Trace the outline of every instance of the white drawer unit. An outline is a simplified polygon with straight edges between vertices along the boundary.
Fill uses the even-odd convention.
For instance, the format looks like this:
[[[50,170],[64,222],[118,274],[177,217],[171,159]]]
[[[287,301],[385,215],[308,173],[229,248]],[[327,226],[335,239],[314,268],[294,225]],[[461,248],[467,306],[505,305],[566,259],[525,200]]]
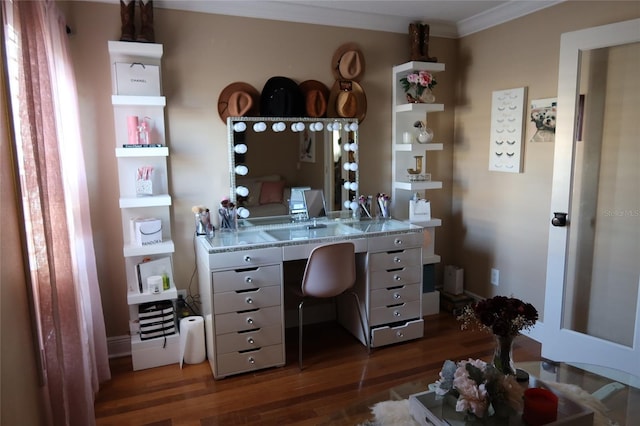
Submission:
[[[237,238],[201,237],[196,238],[197,263],[201,301],[201,312],[205,319],[205,335],[207,355],[215,379],[267,368],[285,365],[284,279],[292,281],[300,274],[310,252],[314,247],[336,241],[348,240],[354,243],[356,254],[356,281],[354,288],[360,299],[362,314],[368,318],[368,327],[363,331],[353,297],[342,295],[337,300],[337,320],[363,343],[378,347],[423,337],[422,300],[422,255],[423,229],[417,226],[392,220],[381,222],[355,223],[348,217],[348,225],[362,233],[354,237],[353,231],[321,238],[312,238],[302,243],[296,239],[288,240],[284,237],[277,241],[265,241],[262,235],[270,232],[288,235],[287,226],[299,227],[299,224],[287,224],[262,232],[238,230]],[[255,244],[247,243],[250,235],[258,236]]]
[[[367,260],[360,267],[366,275],[366,285],[358,284],[359,295],[364,302],[369,321],[369,338],[371,347],[382,346],[423,337],[422,302],[422,248],[423,234],[418,232],[380,236],[369,239]]]
[[[222,378],[227,376],[285,364],[283,307],[282,264],[282,249],[277,247],[257,248],[246,249],[198,256],[198,270],[208,270],[208,279],[204,280],[200,276],[200,290],[203,300],[203,314],[212,319],[205,333],[209,361],[215,378]]]

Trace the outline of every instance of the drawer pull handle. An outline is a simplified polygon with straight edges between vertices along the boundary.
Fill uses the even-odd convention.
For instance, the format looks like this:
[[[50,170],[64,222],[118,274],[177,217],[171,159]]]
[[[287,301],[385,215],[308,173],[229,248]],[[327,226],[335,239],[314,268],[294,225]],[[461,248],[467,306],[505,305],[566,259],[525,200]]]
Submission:
[[[395,263],[400,263],[402,261],[399,257],[395,256],[397,257],[393,257],[395,258],[393,259]]]
[[[398,338],[403,338],[404,336],[405,335],[401,332],[399,330],[396,334]]]
[[[252,298],[246,298],[246,303],[249,304],[253,304],[253,302]]]
[[[251,364],[255,364],[255,359],[253,357],[249,357],[248,360],[249,363]]]
[[[251,277],[246,277],[245,280],[246,283],[252,283],[252,281],[253,281]]]
[[[403,243],[403,241],[401,239],[397,238],[394,240],[394,244],[397,245],[402,245]]]
[[[396,293],[393,295],[394,299],[400,299],[401,297],[401,295],[397,293]]]
[[[251,337],[250,336],[247,340],[248,343],[252,345],[255,343],[254,339]]]
[[[400,276],[396,275],[394,275],[393,279],[396,281],[401,281],[402,278]]]
[[[251,318],[247,318],[246,320],[247,324],[252,325],[254,322],[255,321]]]
[[[392,314],[396,317],[400,317],[401,315],[402,314],[398,311],[394,311],[394,314]]]
[[[252,259],[251,258],[249,255],[245,255],[244,257],[244,261],[247,263],[250,263]]]

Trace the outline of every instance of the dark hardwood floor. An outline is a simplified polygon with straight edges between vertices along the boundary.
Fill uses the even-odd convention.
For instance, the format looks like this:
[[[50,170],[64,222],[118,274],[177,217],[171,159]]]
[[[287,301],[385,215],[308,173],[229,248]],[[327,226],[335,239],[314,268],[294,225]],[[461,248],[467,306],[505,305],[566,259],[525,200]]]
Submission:
[[[460,331],[460,323],[450,314],[441,314],[425,317],[425,337],[415,341],[371,350],[370,356],[358,341],[335,323],[326,323],[305,327],[305,368],[302,372],[298,370],[296,329],[287,329],[287,366],[214,380],[208,362],[195,365],[185,365],[181,370],[178,364],[133,372],[130,357],[111,360],[112,379],[101,387],[95,406],[97,425],[151,425],[158,426],[181,425],[238,425],[242,424],[265,425],[314,425],[323,423],[345,408],[359,401],[375,400],[374,396],[400,384],[418,380],[435,381],[445,359],[459,360],[471,358],[490,359],[494,346],[493,337],[481,331]],[[514,357],[517,361],[540,361],[540,344],[521,335],[515,342]]]

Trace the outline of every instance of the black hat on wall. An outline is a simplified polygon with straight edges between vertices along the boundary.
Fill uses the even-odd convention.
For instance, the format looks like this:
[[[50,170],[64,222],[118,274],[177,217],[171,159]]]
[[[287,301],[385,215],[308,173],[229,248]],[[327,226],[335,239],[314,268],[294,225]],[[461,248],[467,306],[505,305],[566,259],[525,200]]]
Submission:
[[[265,84],[261,94],[260,105],[260,110],[261,116],[268,117],[297,117],[305,115],[305,101],[301,90],[297,84],[292,80],[286,77],[276,76],[269,79]]]

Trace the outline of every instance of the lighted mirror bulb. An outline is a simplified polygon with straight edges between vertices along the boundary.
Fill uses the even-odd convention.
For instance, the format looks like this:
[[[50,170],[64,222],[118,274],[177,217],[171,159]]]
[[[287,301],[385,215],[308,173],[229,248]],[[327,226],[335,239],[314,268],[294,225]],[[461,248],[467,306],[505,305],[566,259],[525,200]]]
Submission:
[[[339,122],[334,122],[333,126],[333,130],[340,130],[342,126],[341,125]]]
[[[349,150],[350,152],[350,145],[349,143],[345,143],[343,146],[344,151],[348,152]]]
[[[272,124],[272,129],[275,132],[281,132],[285,130],[286,128],[286,126],[284,122],[277,122]]]
[[[357,171],[358,169],[358,164],[354,162],[355,163],[349,163],[349,170],[352,171]]]
[[[350,163],[346,162],[343,165],[343,169],[346,171],[350,170]]]
[[[249,193],[249,189],[247,187],[243,186],[239,186],[236,188],[236,192],[239,196],[246,197],[247,197]]]
[[[353,131],[357,131],[359,126],[358,127],[358,123],[354,123],[356,122],[350,124],[350,130]]]
[[[298,132],[296,124],[298,123],[291,123],[291,124],[290,128],[292,132]],[[274,130],[275,132],[275,127]]]
[[[349,145],[349,150],[354,152],[358,150],[358,145],[356,143],[352,143],[350,144]]]
[[[244,176],[245,175],[248,173],[248,167],[244,165],[237,165],[234,170],[236,174]]]
[[[355,211],[356,210],[358,209],[358,203],[354,201],[352,201],[349,206],[350,209]]]
[[[243,207],[239,207],[237,211],[238,216],[244,219],[249,217],[250,215],[250,211],[247,209]]]
[[[349,123],[345,123],[343,127],[343,129],[347,132],[349,132],[351,130],[350,127]]]
[[[344,208],[349,209],[350,209],[351,202],[349,200],[345,200],[343,204]]]
[[[326,129],[327,127],[327,131],[333,131],[333,125],[332,123],[328,123]]]
[[[350,182],[346,181],[345,181],[343,185],[344,189],[349,190],[350,184]]]
[[[263,132],[265,131],[267,127],[265,123],[263,122],[256,122],[253,126],[254,131],[257,132]]]
[[[351,182],[349,185],[349,189],[352,191],[357,191],[358,187],[358,186],[357,182]]]
[[[238,122],[233,125],[233,130],[236,132],[243,132],[245,131],[247,127],[245,123],[243,122]]]
[[[296,131],[300,132],[304,130],[305,128],[305,127],[304,123],[300,122],[296,122],[295,125]]]
[[[238,154],[243,154],[247,152],[247,145],[245,144],[238,144],[234,146],[234,152]]]
[[[324,127],[323,123],[319,122],[316,122],[314,125],[315,131],[322,131]]]

